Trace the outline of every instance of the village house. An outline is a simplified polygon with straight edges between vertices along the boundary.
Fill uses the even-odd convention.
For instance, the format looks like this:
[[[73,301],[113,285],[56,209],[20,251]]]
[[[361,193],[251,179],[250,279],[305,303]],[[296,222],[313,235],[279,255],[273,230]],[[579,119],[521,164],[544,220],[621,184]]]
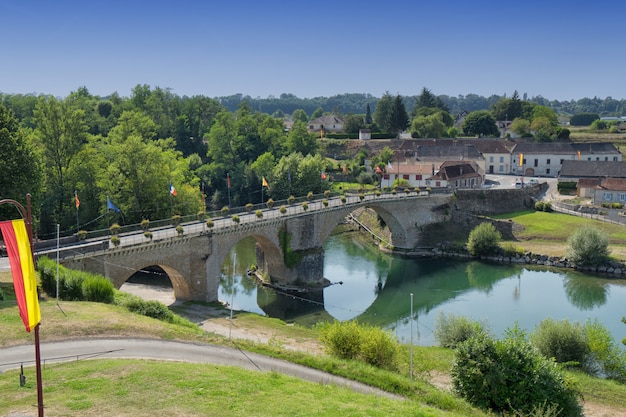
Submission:
[[[527,176],[537,176],[556,177],[560,174],[563,164],[567,161],[579,160],[596,161],[622,161],[622,156],[618,149],[611,143],[572,143],[568,142],[540,143],[529,142],[527,143],[518,143],[513,149],[511,155],[511,174]]]
[[[440,167],[438,173],[431,177],[429,181],[437,183],[437,181],[446,182],[449,187],[456,188],[479,188],[484,182],[484,171],[473,161],[469,161],[465,162],[461,161],[445,161]]]
[[[578,180],[577,191],[581,197],[587,197],[591,198],[592,204],[601,205],[604,203],[612,204],[613,203],[626,204],[626,178],[608,178],[600,179],[582,178]]]
[[[345,123],[343,119],[333,115],[324,115],[319,117],[308,122],[308,129],[310,132],[331,133],[339,133],[343,132]]]
[[[580,179],[592,179],[615,178],[621,178],[626,179],[626,162],[620,161],[590,161],[589,160],[570,160],[564,161],[559,177],[559,182],[576,182]]]

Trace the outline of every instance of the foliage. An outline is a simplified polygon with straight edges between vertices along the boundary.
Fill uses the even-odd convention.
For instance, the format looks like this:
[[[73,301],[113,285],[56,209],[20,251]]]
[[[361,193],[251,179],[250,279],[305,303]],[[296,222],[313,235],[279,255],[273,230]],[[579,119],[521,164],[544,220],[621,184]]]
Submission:
[[[585,333],[589,354],[584,364],[584,369],[592,375],[616,380],[622,383],[626,383],[626,352],[619,347],[615,342],[608,329],[595,319],[594,321],[588,320],[585,325]]]
[[[491,255],[497,250],[500,239],[501,241],[501,236],[500,232],[496,230],[495,226],[491,223],[485,222],[477,226],[470,232],[467,244],[467,248],[470,254],[474,256],[478,256]]]
[[[454,391],[475,406],[498,413],[519,413],[527,415],[538,407],[558,407],[560,415],[573,416],[582,416],[582,410],[577,400],[578,394],[571,382],[567,380],[555,363],[545,358],[530,345],[522,334],[515,331],[509,331],[504,340],[496,340],[490,336],[473,337],[459,345],[455,352],[455,360],[451,373]]]
[[[233,215],[231,219],[233,223],[238,224],[240,223],[240,217],[237,215]]]
[[[274,204],[274,200],[271,198],[267,200],[266,205],[269,209],[273,208]]]
[[[322,203],[324,207],[328,207],[329,203],[330,202],[326,199],[324,199],[323,198]]]
[[[109,303],[113,301],[114,288],[112,283],[105,277],[82,271],[71,270],[59,264],[58,269],[58,295],[60,299],[71,301],[91,301]],[[38,270],[42,288],[49,296],[55,296],[57,287],[57,265],[55,261],[46,257],[42,257],[37,260],[37,269]]]
[[[85,230],[80,230],[77,232],[77,236],[79,240],[85,240],[87,237],[89,232]]]
[[[229,211],[230,213],[230,208],[227,206],[223,206],[221,210],[221,214],[224,216],[228,215]]]
[[[121,241],[119,237],[115,235],[110,238],[111,243],[116,247],[118,247],[121,243]]]
[[[391,332],[373,326],[360,324],[355,321],[337,322],[325,323],[319,326],[320,334],[320,340],[331,355],[344,359],[360,360],[371,365],[384,369],[395,370],[398,364],[399,344]]]
[[[182,225],[177,225],[175,229],[177,233],[178,236],[182,236],[184,233],[184,229]]]
[[[571,116],[570,121],[570,125],[575,126],[590,126],[595,120],[599,120],[600,116],[596,113],[579,113]]]
[[[493,116],[489,111],[484,110],[482,111],[476,111],[468,114],[462,124],[461,128],[464,134],[468,136],[476,136],[480,137],[485,136],[498,136],[499,132],[496,125],[496,121]]]
[[[251,203],[247,203],[245,206],[246,211],[249,212],[253,209],[254,205]]]
[[[255,214],[257,218],[261,219],[263,216],[263,211],[261,210],[256,210]]]
[[[488,331],[483,324],[471,320],[463,316],[456,316],[451,313],[447,315],[441,311],[436,320],[435,325],[434,336],[440,346],[446,348],[455,349],[461,343],[473,337],[480,337],[488,335]]]
[[[210,219],[209,218],[206,222],[206,224],[207,228],[212,229],[214,226],[214,222]]]
[[[285,214],[287,211],[286,207],[283,205],[282,207],[281,205],[279,210],[281,214]]]
[[[119,224],[115,223],[111,225],[109,229],[111,234],[112,235],[114,236],[118,235],[121,228],[121,227]]]
[[[123,306],[127,308],[131,312],[167,322],[172,322],[174,318],[173,313],[161,302],[154,300],[147,301],[137,297],[133,297],[128,299]]]
[[[581,366],[585,363],[586,357],[589,351],[585,335],[585,328],[581,325],[577,323],[570,323],[568,320],[558,321],[548,318],[541,321],[530,335],[530,340],[532,344],[541,354],[547,358],[552,358],[558,363],[577,366]]]
[[[112,303],[114,299],[114,287],[111,281],[102,276],[89,275],[82,280],[82,288],[83,300],[88,301],[106,303]]]
[[[152,240],[153,238],[153,233],[151,231],[147,230],[143,233],[143,234],[145,238],[150,239],[148,240]]]
[[[309,207],[309,206],[307,202],[303,202],[302,205],[303,210],[307,211]]]
[[[609,243],[608,236],[596,228],[589,226],[583,226],[573,232],[567,241],[567,255],[569,259],[577,265],[589,265],[593,266],[602,264],[608,258],[610,251],[608,247]]]

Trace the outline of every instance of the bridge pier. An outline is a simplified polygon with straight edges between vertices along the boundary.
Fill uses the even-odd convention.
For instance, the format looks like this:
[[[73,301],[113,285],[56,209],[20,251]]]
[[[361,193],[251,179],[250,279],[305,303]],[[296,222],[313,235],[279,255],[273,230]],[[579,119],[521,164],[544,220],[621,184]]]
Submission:
[[[287,259],[292,261],[287,266],[287,262],[273,262],[274,256],[267,256],[262,246],[257,242],[256,247],[257,267],[260,272],[269,276],[271,283],[276,283],[284,285],[307,287],[322,287],[326,285],[326,281],[323,276],[324,264],[324,253],[323,248],[319,247],[300,251],[289,251]]]

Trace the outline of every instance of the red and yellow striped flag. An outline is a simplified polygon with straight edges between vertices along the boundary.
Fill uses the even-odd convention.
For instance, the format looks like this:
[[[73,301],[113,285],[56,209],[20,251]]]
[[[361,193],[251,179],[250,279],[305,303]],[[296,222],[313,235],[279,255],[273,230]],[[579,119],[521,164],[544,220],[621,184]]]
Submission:
[[[38,299],[36,278],[33,258],[31,250],[29,237],[23,219],[0,222],[0,230],[3,237],[10,263],[13,279],[16,298],[20,313],[27,332],[30,332],[40,321],[41,317]]]

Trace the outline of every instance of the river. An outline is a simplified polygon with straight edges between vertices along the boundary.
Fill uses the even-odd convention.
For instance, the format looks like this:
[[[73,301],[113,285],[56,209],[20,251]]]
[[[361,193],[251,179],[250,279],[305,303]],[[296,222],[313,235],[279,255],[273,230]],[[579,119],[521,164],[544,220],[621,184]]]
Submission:
[[[620,321],[626,314],[626,280],[595,276],[574,271],[509,264],[504,265],[442,259],[406,259],[381,253],[373,246],[361,243],[349,234],[333,235],[325,244],[324,276],[334,283],[318,294],[299,296],[284,294],[257,285],[245,272],[250,265],[255,263],[254,240],[242,240],[231,252],[230,259],[224,264],[219,293],[220,300],[232,303],[234,309],[252,312],[306,325],[322,320],[357,320],[392,330],[404,342],[428,346],[437,344],[432,332],[439,314],[463,316],[483,323],[496,337],[501,337],[506,329],[517,324],[529,333],[542,319],[567,320],[583,323],[589,320],[597,320],[609,329],[618,345],[626,335],[626,325]],[[413,320],[411,320],[411,293],[413,301]]]

